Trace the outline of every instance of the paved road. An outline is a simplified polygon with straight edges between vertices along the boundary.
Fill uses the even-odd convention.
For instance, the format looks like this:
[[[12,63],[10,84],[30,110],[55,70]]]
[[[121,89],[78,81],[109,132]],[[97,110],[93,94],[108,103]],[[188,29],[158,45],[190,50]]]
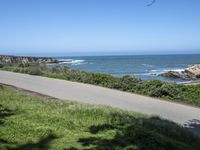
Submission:
[[[173,121],[183,125],[187,124],[187,126],[191,128],[200,135],[200,109],[193,107],[161,100],[144,96],[119,91],[105,88],[91,85],[73,82],[43,77],[29,75],[4,71],[0,71],[0,83],[8,84],[11,85],[50,96],[61,99],[72,100],[93,104],[101,104],[133,111],[140,112],[147,114],[154,115],[158,115],[162,117]]]

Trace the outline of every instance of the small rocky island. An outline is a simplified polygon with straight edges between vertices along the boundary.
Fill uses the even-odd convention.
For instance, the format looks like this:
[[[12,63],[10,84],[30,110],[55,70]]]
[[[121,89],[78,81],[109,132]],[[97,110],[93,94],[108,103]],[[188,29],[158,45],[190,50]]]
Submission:
[[[161,74],[161,76],[171,78],[179,78],[185,80],[195,80],[200,79],[200,64],[196,64],[192,66],[188,68],[187,68],[183,71],[181,72],[171,71]]]
[[[21,56],[12,56],[4,55],[0,55],[0,64],[13,64],[28,63],[56,63],[58,62],[57,59],[49,57],[37,57]]]

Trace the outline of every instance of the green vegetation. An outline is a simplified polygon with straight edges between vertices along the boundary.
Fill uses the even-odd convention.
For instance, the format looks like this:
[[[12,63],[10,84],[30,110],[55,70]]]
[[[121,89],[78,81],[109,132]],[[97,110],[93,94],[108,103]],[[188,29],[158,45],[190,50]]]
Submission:
[[[15,90],[7,88],[0,88],[0,149],[5,150],[33,150],[44,149],[61,150],[92,149],[99,149],[119,150],[123,149],[146,150],[196,150],[200,148],[200,140],[197,136],[193,135],[190,131],[179,126],[174,123],[154,117],[150,117],[135,113],[114,109],[110,107],[102,106],[89,105],[68,101],[57,100],[44,98],[37,96],[29,96]]]
[[[176,84],[163,82],[158,80],[148,81],[141,80],[134,77],[128,76],[124,76],[120,78],[108,74],[92,73],[79,71],[64,67],[54,66],[50,66],[42,64],[20,64],[18,65],[7,65],[1,66],[1,69],[11,71],[30,74],[33,75],[39,75],[48,77],[61,79],[79,82],[91,84],[106,87],[120,90],[129,92],[136,93],[149,96],[161,98],[169,100],[177,101],[186,103],[198,106],[200,106],[200,85],[178,85]]]

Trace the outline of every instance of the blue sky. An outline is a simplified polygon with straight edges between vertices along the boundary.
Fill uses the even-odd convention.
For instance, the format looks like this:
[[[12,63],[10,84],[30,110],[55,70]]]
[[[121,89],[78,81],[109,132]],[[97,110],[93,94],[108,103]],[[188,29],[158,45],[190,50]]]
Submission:
[[[160,54],[169,53],[200,53],[200,0],[157,0],[155,4],[150,7],[145,6],[152,0],[0,0],[0,53],[5,54],[37,54],[54,53],[79,54],[83,55],[87,54],[152,54],[156,53]]]

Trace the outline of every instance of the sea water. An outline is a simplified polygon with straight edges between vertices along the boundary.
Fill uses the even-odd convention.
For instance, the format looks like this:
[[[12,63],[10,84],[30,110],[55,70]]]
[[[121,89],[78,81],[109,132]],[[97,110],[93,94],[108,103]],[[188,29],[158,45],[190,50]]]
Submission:
[[[178,79],[174,79],[166,78],[159,75],[163,73],[170,71],[176,71],[180,72],[194,64],[200,64],[200,54],[196,55],[144,55],[122,56],[96,56],[62,57],[57,57],[60,61],[58,65],[62,66],[66,66],[71,68],[78,69],[84,71],[91,72],[106,73],[111,74],[115,76],[131,75],[144,80],[154,80],[156,79],[161,80],[165,80],[174,82],[185,82],[182,80]]]

